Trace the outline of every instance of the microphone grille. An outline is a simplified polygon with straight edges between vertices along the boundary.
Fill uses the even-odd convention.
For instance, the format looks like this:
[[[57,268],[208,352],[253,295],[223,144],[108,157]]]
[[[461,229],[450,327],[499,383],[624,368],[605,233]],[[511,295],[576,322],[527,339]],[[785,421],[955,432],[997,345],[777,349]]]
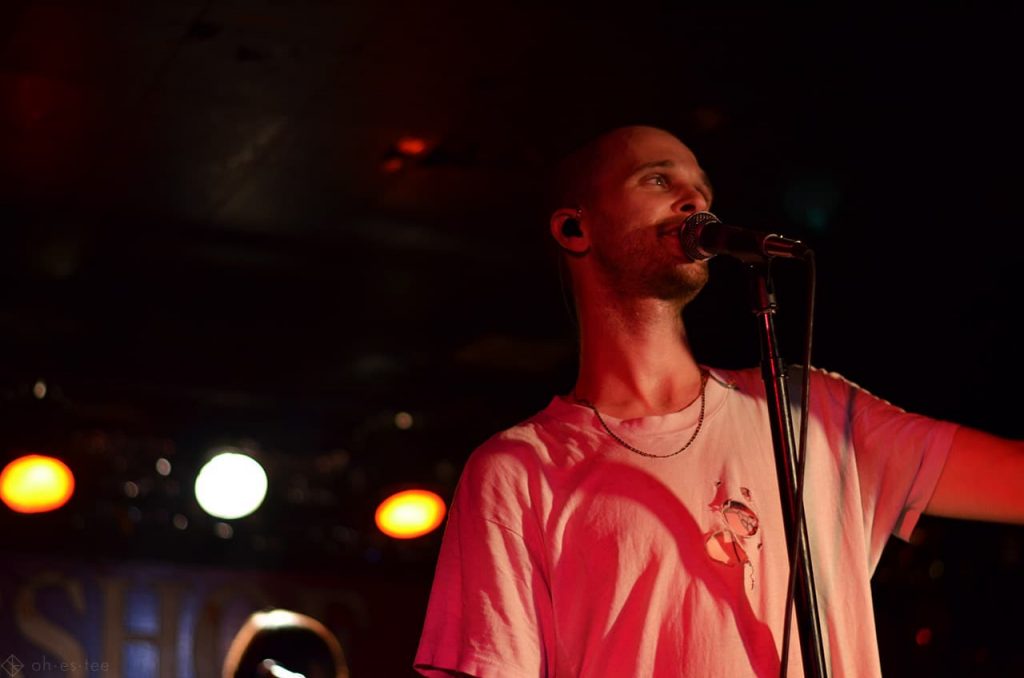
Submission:
[[[705,261],[711,258],[714,254],[705,251],[700,245],[699,241],[701,232],[704,226],[711,224],[721,223],[720,219],[712,213],[707,211],[699,211],[689,216],[684,222],[679,234],[682,249],[685,255],[694,261]]]

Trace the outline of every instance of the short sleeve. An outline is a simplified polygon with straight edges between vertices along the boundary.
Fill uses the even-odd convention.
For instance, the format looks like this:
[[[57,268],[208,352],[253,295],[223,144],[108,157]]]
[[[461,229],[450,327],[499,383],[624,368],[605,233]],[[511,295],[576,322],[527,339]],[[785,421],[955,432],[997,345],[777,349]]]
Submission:
[[[514,455],[506,455],[482,448],[474,453],[460,479],[446,526],[414,667],[425,676],[450,676],[454,671],[482,678],[547,675],[546,638],[552,631],[550,595],[535,534],[528,534],[529,517],[521,515],[526,473]]]
[[[841,404],[847,410],[866,525],[873,545],[879,552],[890,534],[907,540],[931,497],[939,478],[958,426],[954,423],[907,412],[834,374],[823,374],[835,405]]]

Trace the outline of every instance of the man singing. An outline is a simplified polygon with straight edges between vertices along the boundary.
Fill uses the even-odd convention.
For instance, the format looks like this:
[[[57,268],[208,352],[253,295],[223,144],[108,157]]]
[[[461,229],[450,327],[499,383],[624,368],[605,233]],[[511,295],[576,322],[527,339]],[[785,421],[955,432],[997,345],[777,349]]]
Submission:
[[[712,189],[693,152],[670,133],[647,126],[613,129],[565,159],[555,187],[558,201],[549,227],[568,264],[579,321],[579,372],[573,392],[553,398],[544,411],[488,440],[471,455],[460,480],[445,532],[415,666],[426,676],[529,677],[778,676],[784,660],[791,676],[803,675],[797,634],[793,632],[789,657],[782,657],[789,565],[765,394],[759,370],[719,370],[700,365],[690,350],[681,312],[708,281],[708,265],[686,258],[677,235],[686,216],[710,208]],[[827,665],[835,678],[880,675],[869,580],[890,534],[907,539],[922,512],[941,516],[1024,523],[1024,443],[903,411],[834,374],[812,370],[804,498]]]

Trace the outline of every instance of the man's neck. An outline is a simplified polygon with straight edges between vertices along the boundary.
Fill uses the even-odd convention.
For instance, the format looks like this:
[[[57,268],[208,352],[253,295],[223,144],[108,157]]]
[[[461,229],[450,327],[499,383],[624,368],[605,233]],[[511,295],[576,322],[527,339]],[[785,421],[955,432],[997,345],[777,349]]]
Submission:
[[[642,300],[603,306],[595,310],[580,309],[580,362],[578,378],[574,394],[576,398],[589,401],[604,413],[617,418],[630,418],[674,412],[687,406],[699,396],[701,378],[699,368],[689,348],[681,315],[681,304],[659,300]]]

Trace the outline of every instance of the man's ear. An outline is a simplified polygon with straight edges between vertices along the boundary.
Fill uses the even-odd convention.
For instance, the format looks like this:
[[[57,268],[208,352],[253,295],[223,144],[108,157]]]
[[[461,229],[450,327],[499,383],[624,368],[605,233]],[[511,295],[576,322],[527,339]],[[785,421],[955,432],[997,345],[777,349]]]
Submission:
[[[590,248],[589,228],[583,222],[578,209],[562,208],[553,213],[550,220],[550,233],[560,247],[569,254],[575,256],[581,256],[587,253]]]

